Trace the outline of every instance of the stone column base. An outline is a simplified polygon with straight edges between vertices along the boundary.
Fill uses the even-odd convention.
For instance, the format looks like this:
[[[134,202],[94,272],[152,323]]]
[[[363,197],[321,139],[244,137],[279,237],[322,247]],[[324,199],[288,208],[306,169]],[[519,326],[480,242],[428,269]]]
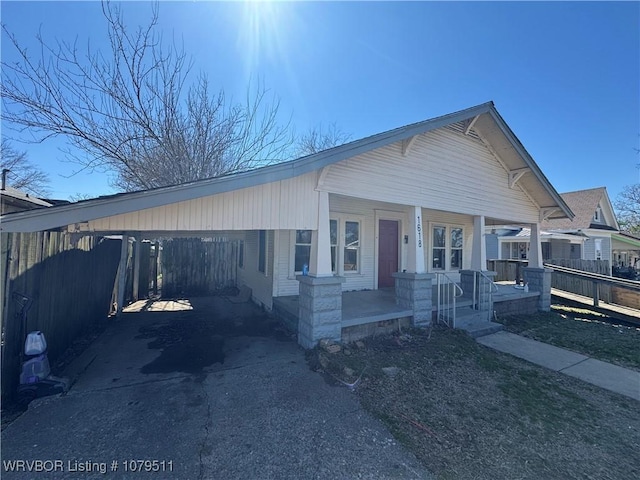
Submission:
[[[413,310],[413,326],[424,327],[431,325],[432,319],[432,285],[435,275],[426,273],[423,274],[399,272],[393,274],[395,281],[395,285],[396,303],[404,308]]]
[[[345,278],[333,276],[327,277],[319,277],[299,275],[295,278],[299,281],[299,306],[298,343],[305,348],[313,348],[319,340],[325,338],[337,341],[341,341],[342,317],[342,284]]]
[[[551,299],[551,277],[553,270],[548,268],[525,267],[523,270],[523,276],[525,283],[528,283],[529,291],[540,292],[538,303],[538,310],[547,312],[550,311]]]

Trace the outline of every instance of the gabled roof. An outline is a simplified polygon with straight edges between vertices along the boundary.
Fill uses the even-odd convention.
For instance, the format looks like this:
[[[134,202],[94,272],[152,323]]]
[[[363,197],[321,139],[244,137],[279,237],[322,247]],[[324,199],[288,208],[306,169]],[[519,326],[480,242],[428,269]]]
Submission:
[[[575,214],[574,220],[566,219],[552,219],[542,223],[542,228],[553,230],[582,230],[590,228],[614,231],[620,230],[610,201],[605,187],[595,188],[564,193],[560,194],[562,198]],[[594,222],[594,214],[599,205],[600,206],[607,221],[599,224]]]
[[[45,211],[23,212],[1,217],[0,229],[4,231],[33,231],[53,229],[76,223],[194,199],[291,178],[324,168],[329,165],[390,144],[410,139],[415,136],[462,121],[468,121],[468,130],[483,131],[482,142],[496,145],[493,150],[508,171],[516,171],[521,183],[530,191],[530,195],[541,208],[547,209],[551,217],[573,217],[573,213],[547,179],[495,108],[492,101],[467,109],[377,134],[298,159],[243,172],[177,185],[86,200],[68,205],[55,206]]]

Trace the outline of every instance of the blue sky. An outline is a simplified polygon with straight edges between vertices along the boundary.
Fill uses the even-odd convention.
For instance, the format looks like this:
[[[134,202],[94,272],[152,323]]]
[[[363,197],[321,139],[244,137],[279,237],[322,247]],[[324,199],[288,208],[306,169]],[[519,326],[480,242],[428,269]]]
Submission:
[[[640,3],[636,2],[486,2],[406,2],[298,2],[284,3],[160,2],[160,26],[165,39],[178,38],[195,62],[194,70],[206,72],[214,86],[241,100],[249,81],[259,78],[280,100],[280,114],[300,132],[319,124],[335,124],[355,139],[492,100],[498,110],[559,192],[606,186],[613,200],[625,185],[639,182],[640,156],[633,150],[640,147]],[[2,21],[24,46],[35,48],[35,36],[39,29],[46,40],[77,40],[83,47],[88,39],[95,48],[104,44],[106,28],[99,2],[1,2]],[[15,144],[52,175],[52,196],[63,199],[77,193],[95,195],[113,193],[105,173],[81,174],[65,179],[77,167],[64,161],[60,140],[37,144]],[[124,12],[129,25],[145,24],[152,10],[148,2],[125,3]],[[2,60],[11,60],[15,54],[3,37]]]

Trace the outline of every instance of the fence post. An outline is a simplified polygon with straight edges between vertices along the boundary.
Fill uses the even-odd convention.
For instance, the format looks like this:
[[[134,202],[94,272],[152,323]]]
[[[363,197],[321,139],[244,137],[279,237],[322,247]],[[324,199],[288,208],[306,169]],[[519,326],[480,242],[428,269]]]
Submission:
[[[599,285],[597,281],[593,281],[593,306],[598,308],[599,304],[599,289],[598,287]]]

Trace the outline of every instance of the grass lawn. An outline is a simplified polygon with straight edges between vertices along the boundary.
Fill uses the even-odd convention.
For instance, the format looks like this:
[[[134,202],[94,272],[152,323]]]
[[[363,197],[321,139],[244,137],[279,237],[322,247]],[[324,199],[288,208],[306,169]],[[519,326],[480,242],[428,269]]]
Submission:
[[[551,312],[545,313],[541,312],[533,315],[517,315],[498,318],[508,331],[530,338],[575,351],[594,358],[634,369],[640,370],[640,328],[629,327],[613,323],[605,322],[606,316],[587,309],[553,305]]]
[[[440,479],[640,479],[640,467],[636,455],[640,447],[640,404],[630,399],[481,346],[463,332],[435,328],[430,335],[420,331],[367,339],[359,347],[351,345],[337,353],[328,353],[319,347],[307,354],[311,367],[324,372],[328,380],[345,389],[336,379],[352,383],[365,370],[354,391],[369,412],[383,421],[398,440],[407,447]]]

